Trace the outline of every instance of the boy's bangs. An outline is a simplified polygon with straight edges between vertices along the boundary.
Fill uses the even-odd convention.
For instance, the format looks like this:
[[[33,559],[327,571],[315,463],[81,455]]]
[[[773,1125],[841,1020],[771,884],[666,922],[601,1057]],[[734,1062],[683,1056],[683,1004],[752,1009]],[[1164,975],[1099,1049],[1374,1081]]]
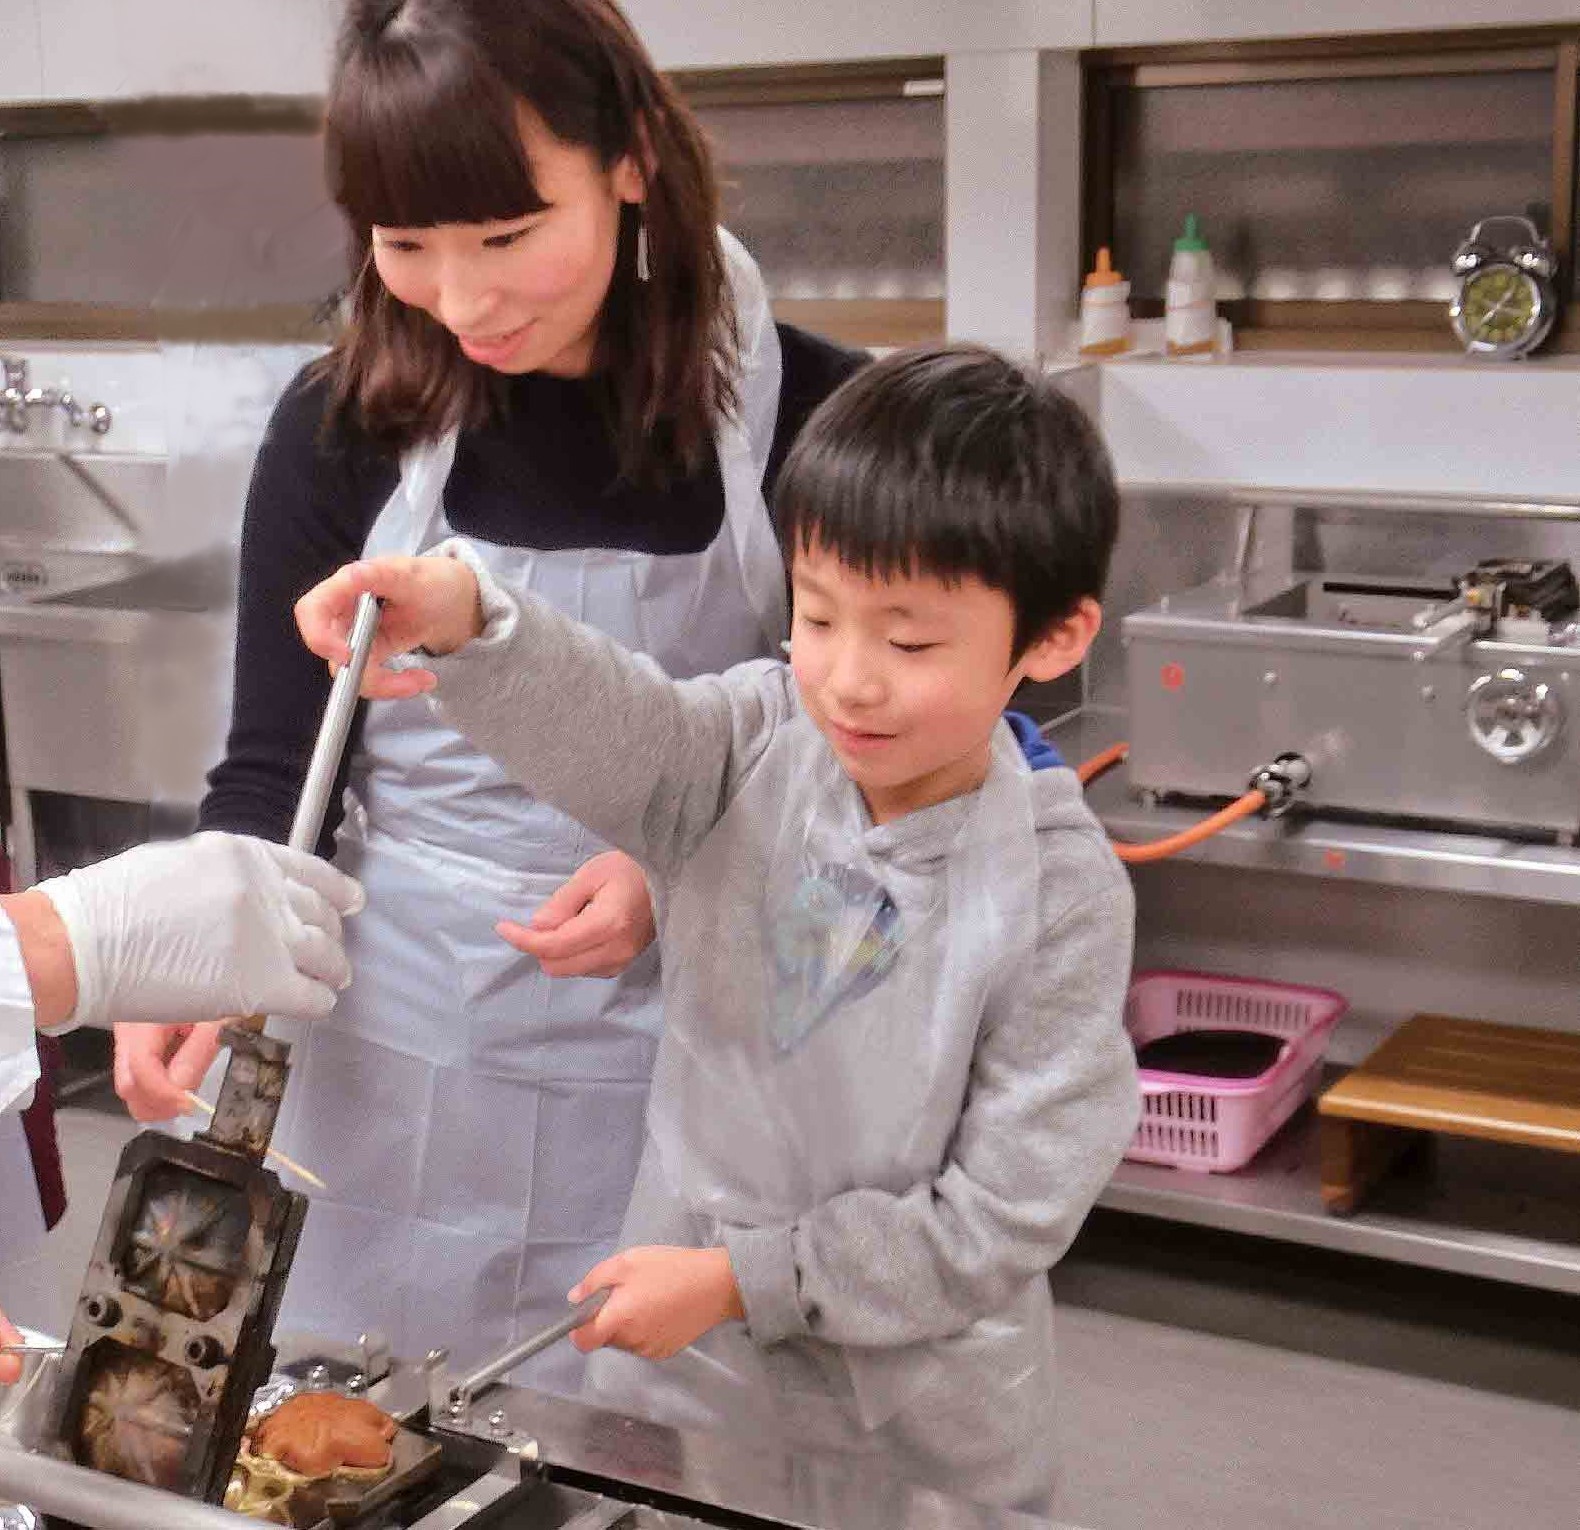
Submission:
[[[858,449],[842,455],[803,454],[789,485],[782,483],[779,503],[782,519],[792,529],[794,553],[819,548],[866,577],[881,580],[929,576],[953,585],[965,574],[983,574],[991,565],[991,554],[974,527],[945,508],[951,491],[966,493],[947,483],[943,497],[921,472],[908,475]]]
[[[331,193],[356,227],[413,228],[510,220],[546,206],[536,189],[521,139],[516,98],[496,73],[485,67],[460,68],[456,59],[424,57],[412,49],[393,47],[344,71],[326,112],[325,131]]]

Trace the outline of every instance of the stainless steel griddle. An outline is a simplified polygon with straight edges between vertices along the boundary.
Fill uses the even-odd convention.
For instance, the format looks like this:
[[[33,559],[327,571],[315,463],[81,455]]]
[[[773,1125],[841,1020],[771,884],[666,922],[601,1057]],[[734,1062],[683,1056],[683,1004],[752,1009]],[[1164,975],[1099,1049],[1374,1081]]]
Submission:
[[[365,1394],[439,1450],[439,1461],[419,1482],[360,1522],[368,1530],[698,1530],[704,1527],[755,1527],[759,1530],[1072,1530],[1053,1521],[979,1505],[900,1481],[866,1460],[788,1452],[773,1438],[731,1438],[676,1430],[581,1403],[495,1382],[483,1384],[459,1410],[451,1406],[453,1389],[440,1352],[417,1365],[396,1362]],[[0,1449],[0,1498],[30,1503],[99,1530],[244,1530],[258,1522],[141,1485],[98,1476],[70,1463]],[[344,1377],[364,1362],[355,1351],[329,1352],[313,1345],[285,1361],[291,1373],[308,1374],[317,1363]]]

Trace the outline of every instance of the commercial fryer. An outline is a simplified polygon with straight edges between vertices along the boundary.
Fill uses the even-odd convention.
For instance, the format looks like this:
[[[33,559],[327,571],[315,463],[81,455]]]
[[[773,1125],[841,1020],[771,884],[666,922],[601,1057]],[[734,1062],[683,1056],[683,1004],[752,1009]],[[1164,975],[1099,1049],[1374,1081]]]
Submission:
[[[1159,799],[1215,802],[1240,796],[1261,770],[1282,769],[1297,786],[1287,807],[1334,818],[1495,833],[1536,841],[1573,843],[1580,828],[1580,650],[1576,641],[1576,583],[1567,563],[1495,559],[1453,576],[1317,574],[1260,586],[1226,578],[1174,595],[1123,619],[1129,706],[1129,775],[1132,788]]]

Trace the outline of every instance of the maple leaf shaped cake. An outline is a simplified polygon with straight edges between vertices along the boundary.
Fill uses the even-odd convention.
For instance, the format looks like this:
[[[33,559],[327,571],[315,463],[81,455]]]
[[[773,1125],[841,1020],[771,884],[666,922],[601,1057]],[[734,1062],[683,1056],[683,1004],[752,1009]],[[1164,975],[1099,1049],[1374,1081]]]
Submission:
[[[397,1427],[394,1420],[371,1402],[332,1393],[300,1393],[288,1399],[251,1429],[251,1450],[307,1478],[321,1478],[348,1468],[374,1472],[388,1469],[392,1459],[392,1443]]]

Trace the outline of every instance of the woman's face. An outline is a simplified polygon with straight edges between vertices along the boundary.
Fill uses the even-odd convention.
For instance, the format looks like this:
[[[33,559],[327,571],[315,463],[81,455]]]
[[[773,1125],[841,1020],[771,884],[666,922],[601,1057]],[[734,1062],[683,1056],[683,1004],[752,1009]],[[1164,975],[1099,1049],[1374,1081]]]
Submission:
[[[522,137],[538,193],[548,205],[538,212],[500,222],[372,229],[373,258],[382,281],[396,300],[427,312],[456,337],[462,351],[475,362],[506,374],[543,372],[572,378],[589,373],[600,315],[613,275],[622,202],[641,202],[645,188],[633,161],[625,157],[606,171],[590,149],[558,140],[534,113],[524,107],[519,111]]]

